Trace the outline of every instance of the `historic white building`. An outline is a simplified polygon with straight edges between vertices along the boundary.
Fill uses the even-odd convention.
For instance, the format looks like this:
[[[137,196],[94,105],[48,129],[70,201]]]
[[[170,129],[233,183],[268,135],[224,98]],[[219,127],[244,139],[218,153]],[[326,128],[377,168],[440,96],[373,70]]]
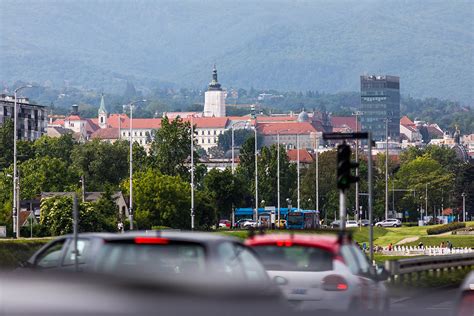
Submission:
[[[203,115],[206,117],[226,117],[225,101],[226,93],[222,89],[220,84],[218,83],[216,66],[214,66],[212,80],[209,84],[208,91],[205,92],[205,98],[204,111]]]

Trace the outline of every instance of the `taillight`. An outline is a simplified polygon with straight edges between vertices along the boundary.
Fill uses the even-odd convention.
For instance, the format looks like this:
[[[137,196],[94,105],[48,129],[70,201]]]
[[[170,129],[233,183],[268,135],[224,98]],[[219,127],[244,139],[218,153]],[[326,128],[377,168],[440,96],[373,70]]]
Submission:
[[[348,285],[346,281],[342,276],[338,275],[327,275],[322,281],[322,288],[327,291],[344,291],[348,289]]]
[[[155,237],[135,237],[134,241],[135,241],[136,244],[161,244],[161,245],[170,243],[169,242],[169,240],[165,238]]]
[[[280,240],[276,242],[276,245],[279,247],[291,247],[293,244],[294,243],[290,240]]]
[[[474,291],[470,290],[472,291],[468,291],[464,292],[459,303],[457,316],[471,316],[473,315],[474,307]]]

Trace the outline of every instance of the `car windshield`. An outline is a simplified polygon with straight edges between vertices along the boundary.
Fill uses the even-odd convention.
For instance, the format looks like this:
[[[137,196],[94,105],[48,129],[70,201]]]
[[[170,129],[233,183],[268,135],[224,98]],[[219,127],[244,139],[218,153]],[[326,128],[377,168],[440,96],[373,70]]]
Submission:
[[[130,242],[107,242],[101,248],[98,254],[96,266],[97,271],[110,273],[126,271],[139,271],[141,275],[166,276],[172,276],[187,275],[205,272],[206,268],[206,256],[204,247],[198,243],[178,242],[170,242],[166,244],[137,244]]]
[[[269,245],[264,246],[255,246],[254,249],[267,270],[284,271],[327,271],[333,269],[332,261],[333,257],[332,253],[320,248],[313,247],[299,246],[284,247]]]

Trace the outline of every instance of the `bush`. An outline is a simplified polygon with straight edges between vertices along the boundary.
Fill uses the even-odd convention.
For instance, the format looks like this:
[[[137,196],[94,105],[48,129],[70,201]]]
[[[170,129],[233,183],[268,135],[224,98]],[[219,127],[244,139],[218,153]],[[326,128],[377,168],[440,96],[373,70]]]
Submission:
[[[8,270],[16,268],[23,262],[27,260],[42,246],[50,240],[48,239],[21,239],[19,240],[0,240],[0,269],[4,269]]]
[[[152,230],[166,230],[173,229],[167,226],[152,226]]]
[[[465,223],[457,222],[451,222],[453,223],[446,224],[436,227],[427,229],[427,234],[430,235],[435,235],[451,231],[461,228],[463,228],[467,225]]]

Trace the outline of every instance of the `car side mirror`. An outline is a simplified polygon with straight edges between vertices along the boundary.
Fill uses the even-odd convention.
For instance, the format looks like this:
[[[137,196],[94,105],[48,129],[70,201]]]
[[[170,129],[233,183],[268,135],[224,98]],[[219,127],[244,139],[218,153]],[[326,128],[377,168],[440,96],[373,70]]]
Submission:
[[[288,280],[286,278],[279,276],[275,276],[273,279],[273,281],[275,284],[280,286],[288,284]]]
[[[376,266],[376,277],[377,281],[386,281],[390,276],[390,274],[388,270],[386,270],[384,266]]]

